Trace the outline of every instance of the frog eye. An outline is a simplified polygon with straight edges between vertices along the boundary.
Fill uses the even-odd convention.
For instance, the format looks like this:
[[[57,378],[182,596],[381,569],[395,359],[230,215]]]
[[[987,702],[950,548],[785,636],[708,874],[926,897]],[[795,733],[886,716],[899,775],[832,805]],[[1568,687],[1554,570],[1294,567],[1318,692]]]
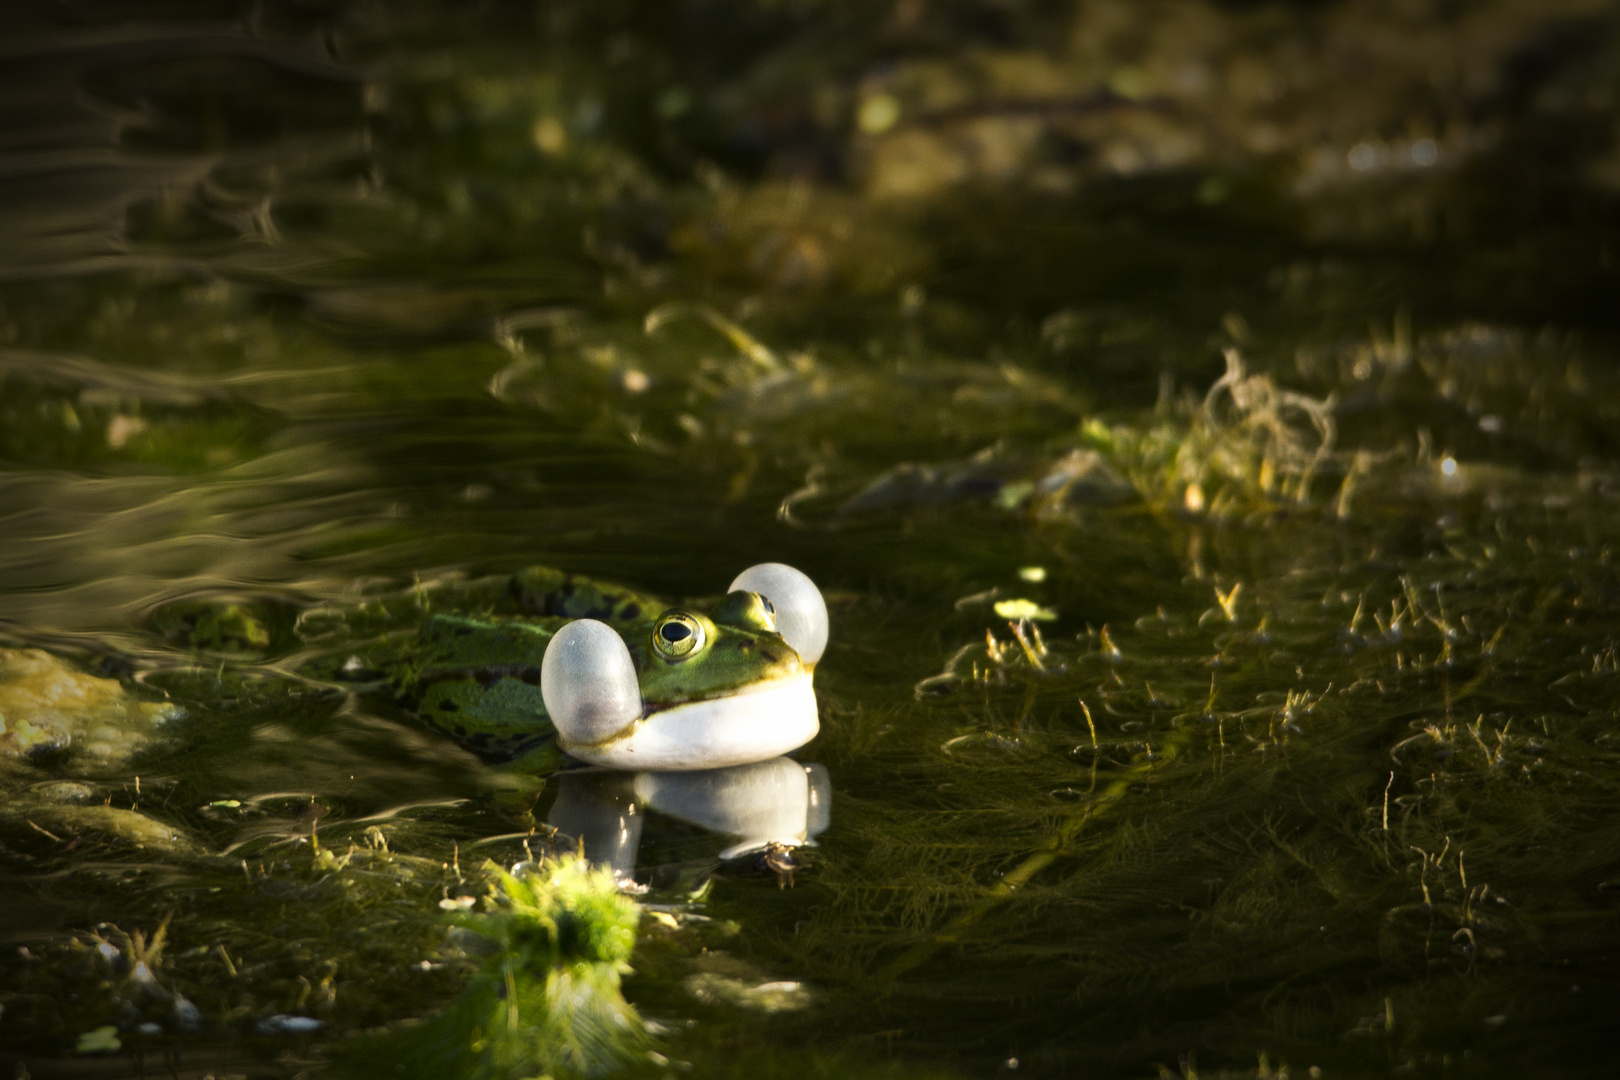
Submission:
[[[548,644],[541,663],[541,693],[548,713],[563,739],[580,744],[596,743],[612,737],[640,717],[643,707],[637,675],[629,650],[618,633],[604,623],[589,619],[578,619],[563,626]]]
[[[748,568],[734,580],[730,587],[733,592],[740,590],[757,593],[774,612],[777,631],[808,666],[816,663],[824,651],[828,637],[828,617],[825,603],[818,589],[808,576],[793,568],[779,563],[765,563]]]
[[[673,612],[663,615],[655,625],[653,632],[653,645],[660,655],[670,659],[682,659],[702,649],[705,639],[704,629],[696,620],[684,614]]]

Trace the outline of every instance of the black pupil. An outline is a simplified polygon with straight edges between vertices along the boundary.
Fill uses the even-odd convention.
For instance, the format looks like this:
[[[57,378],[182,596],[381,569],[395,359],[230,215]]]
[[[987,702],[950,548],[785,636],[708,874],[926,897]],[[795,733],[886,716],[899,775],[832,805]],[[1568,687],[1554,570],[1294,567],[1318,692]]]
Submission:
[[[774,617],[775,613],[774,605],[768,598],[761,595],[760,598],[761,603],[766,613]]]
[[[691,636],[691,630],[683,624],[673,622],[664,625],[660,630],[660,634],[663,639],[673,644],[681,641]]]

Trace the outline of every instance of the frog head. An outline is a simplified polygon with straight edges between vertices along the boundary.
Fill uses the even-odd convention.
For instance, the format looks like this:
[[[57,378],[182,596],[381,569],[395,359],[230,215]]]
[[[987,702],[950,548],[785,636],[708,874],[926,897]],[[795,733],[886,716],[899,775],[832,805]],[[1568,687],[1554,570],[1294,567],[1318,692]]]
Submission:
[[[780,564],[761,564],[739,575],[725,599],[710,613],[671,608],[650,623],[643,639],[629,645],[607,624],[584,618],[565,625],[550,642],[542,663],[541,691],[564,751],[593,763],[643,769],[713,768],[762,760],[802,745],[819,730],[811,677],[827,641],[827,613],[820,593],[806,575]]]
[[[628,648],[638,673],[638,684],[645,712],[684,703],[728,696],[744,689],[801,674],[806,669],[801,657],[776,630],[774,604],[756,592],[740,590],[731,592],[708,614],[681,608],[667,610],[651,623],[642,641]]]

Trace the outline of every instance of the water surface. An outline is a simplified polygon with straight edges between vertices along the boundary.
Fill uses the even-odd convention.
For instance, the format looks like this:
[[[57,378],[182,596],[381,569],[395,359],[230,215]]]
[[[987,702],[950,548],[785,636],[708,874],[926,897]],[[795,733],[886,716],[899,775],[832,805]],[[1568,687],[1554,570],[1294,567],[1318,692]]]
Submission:
[[[1620,880],[1614,694],[1620,614],[1615,266],[1620,27],[1603,5],[978,4],[893,4],[96,5],[11,12],[0,51],[0,635],[185,716],[122,734],[139,746],[5,759],[0,1042],[36,1075],[317,1074],[355,1034],[434,1014],[473,970],[440,909],[485,857],[504,865],[541,853],[475,758],[384,706],[310,679],[299,614],[545,563],[676,598],[714,597],[746,565],[783,560],[814,576],[831,602],[833,641],[817,674],[823,733],[795,757],[824,769],[832,810],[789,890],[689,815],[646,810],[633,862],[649,906],[626,995],[660,1030],[647,1075],[1075,1075],[1586,1076],[1608,1068]],[[158,981],[196,1006],[194,1025],[118,1012],[91,955],[98,941],[126,954],[166,924]],[[196,652],[165,632],[165,615],[188,603],[247,605],[269,629],[251,648]],[[123,1049],[73,1056],[82,1036],[110,1024]]]

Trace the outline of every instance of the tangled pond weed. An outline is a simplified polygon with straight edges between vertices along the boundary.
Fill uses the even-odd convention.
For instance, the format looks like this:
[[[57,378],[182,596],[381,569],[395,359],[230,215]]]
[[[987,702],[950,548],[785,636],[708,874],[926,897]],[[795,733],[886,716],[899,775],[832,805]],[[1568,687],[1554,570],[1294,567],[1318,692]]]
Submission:
[[[1221,519],[1235,517],[1283,504],[1308,502],[1313,482],[1326,466],[1341,463],[1335,451],[1334,396],[1319,399],[1281,387],[1266,373],[1249,374],[1239,351],[1229,347],[1224,354],[1226,369],[1197,405],[1187,398],[1161,405],[1159,422],[1145,429],[1125,424],[1110,426],[1094,418],[1083,425],[1083,436],[1129,478],[1144,500],[1152,507]]]

